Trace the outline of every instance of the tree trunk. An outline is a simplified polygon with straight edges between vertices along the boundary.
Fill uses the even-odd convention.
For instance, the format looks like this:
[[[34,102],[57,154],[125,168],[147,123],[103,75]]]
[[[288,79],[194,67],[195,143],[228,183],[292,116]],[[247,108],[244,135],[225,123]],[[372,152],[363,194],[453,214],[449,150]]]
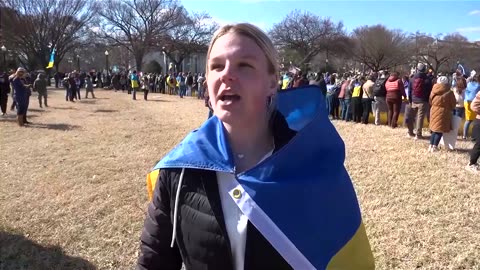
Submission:
[[[137,72],[140,72],[142,69],[142,65],[144,54],[143,52],[138,52],[138,50],[135,54],[136,68]]]

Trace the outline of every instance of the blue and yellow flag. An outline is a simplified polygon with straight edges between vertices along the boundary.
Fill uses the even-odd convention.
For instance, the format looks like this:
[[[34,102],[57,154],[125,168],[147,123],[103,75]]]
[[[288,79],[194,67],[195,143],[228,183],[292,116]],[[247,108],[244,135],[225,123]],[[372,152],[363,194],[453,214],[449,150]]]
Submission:
[[[50,54],[50,58],[47,68],[46,66],[47,70],[49,68],[53,68],[54,66],[55,51],[55,47],[52,51],[51,56]]]
[[[363,224],[360,209],[352,182],[344,166],[345,152],[344,143],[329,119],[325,106],[325,100],[318,86],[305,87],[285,90],[278,93],[278,110],[285,118],[290,128],[297,132],[290,142],[253,168],[236,175],[237,182],[229,189],[233,200],[250,221],[294,269],[344,269],[369,270],[375,267],[370,245]],[[170,168],[190,168],[230,173],[235,174],[233,155],[228,143],[223,125],[219,119],[214,116],[208,120],[197,130],[191,133],[163,159],[155,166],[154,170]]]

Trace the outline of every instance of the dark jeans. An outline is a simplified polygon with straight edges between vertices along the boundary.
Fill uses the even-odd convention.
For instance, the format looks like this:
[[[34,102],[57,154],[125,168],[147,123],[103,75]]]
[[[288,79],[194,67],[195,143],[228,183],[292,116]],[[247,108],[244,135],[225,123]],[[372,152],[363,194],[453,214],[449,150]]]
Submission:
[[[136,93],[138,88],[133,88],[132,91],[133,89],[132,98],[134,100],[136,100]]]
[[[456,107],[453,112],[454,116],[457,116],[463,119],[464,117],[465,119],[465,108]]]
[[[349,121],[353,120],[352,119],[352,118],[351,99],[343,99],[342,110],[342,115],[341,113],[342,120]]]
[[[465,120],[463,132],[463,137],[468,138],[468,135],[471,124],[475,121],[471,121],[467,120],[466,122]]]
[[[362,101],[362,123],[364,124],[368,124],[369,120],[369,116],[371,111],[372,105],[372,99],[368,98],[363,98]]]
[[[480,120],[476,119],[474,123],[472,136],[475,141],[475,144],[470,152],[470,165],[478,164],[477,163],[480,157]]]
[[[148,89],[144,89],[144,100],[147,100],[148,95],[149,91]]]
[[[433,132],[430,138],[430,145],[438,146],[441,139],[443,135],[443,133],[435,132]]]
[[[360,124],[362,116],[363,112],[362,103],[362,99],[359,97],[353,97],[351,103],[352,101],[352,113],[353,121]]]
[[[7,107],[8,97],[8,93],[5,91],[1,91],[0,89],[0,105],[1,111],[2,113],[6,113]]]
[[[393,99],[386,98],[386,102],[388,107],[388,112],[387,116],[388,120],[388,126],[394,128],[398,127],[397,126],[398,120],[401,109],[402,102],[401,98]]]

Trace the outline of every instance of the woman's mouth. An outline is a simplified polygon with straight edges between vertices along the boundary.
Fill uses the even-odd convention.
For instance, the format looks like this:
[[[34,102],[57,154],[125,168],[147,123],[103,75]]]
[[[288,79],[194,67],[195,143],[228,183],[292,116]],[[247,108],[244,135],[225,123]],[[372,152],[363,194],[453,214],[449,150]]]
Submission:
[[[239,101],[242,98],[238,95],[234,94],[230,95],[231,94],[225,94],[227,95],[222,95],[219,99],[223,104],[224,105],[229,105],[234,103],[235,102]]]

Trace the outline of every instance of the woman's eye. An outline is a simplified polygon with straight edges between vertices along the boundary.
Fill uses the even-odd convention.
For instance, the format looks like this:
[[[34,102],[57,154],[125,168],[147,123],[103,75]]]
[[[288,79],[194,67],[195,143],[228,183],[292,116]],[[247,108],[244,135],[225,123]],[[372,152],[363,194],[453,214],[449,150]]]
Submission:
[[[210,66],[210,70],[221,70],[223,69],[223,65],[219,64],[211,64]]]
[[[244,67],[253,68],[253,66],[251,64],[247,63],[240,63],[239,65],[240,67]]]

